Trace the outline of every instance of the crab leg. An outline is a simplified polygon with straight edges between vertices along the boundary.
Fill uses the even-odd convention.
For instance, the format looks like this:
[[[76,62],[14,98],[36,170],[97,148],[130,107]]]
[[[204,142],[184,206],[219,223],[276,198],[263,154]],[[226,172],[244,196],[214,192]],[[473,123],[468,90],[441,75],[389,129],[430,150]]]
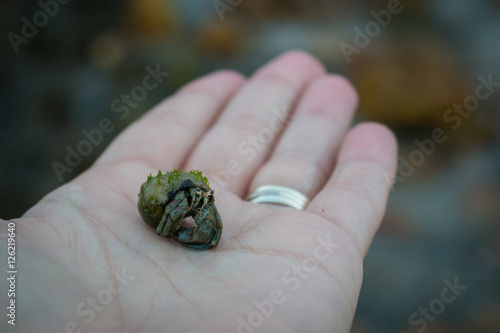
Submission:
[[[189,210],[185,208],[189,206],[188,200],[184,192],[185,191],[181,191],[168,203],[166,207],[163,215],[157,228],[156,232],[163,237],[168,237],[172,236],[172,229],[176,228],[182,221],[185,215]]]
[[[210,249],[217,245],[220,239],[222,231],[222,222],[214,203],[209,201],[210,195],[214,193],[207,193],[204,197],[204,201],[201,208],[194,217],[195,222],[197,226],[194,228],[184,230],[180,233],[178,238],[181,244],[185,246],[197,249]]]

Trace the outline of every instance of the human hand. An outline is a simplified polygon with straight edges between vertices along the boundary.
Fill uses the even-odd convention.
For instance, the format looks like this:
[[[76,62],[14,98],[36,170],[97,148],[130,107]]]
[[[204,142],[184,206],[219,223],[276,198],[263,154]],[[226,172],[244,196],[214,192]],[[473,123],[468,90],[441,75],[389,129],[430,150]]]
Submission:
[[[391,132],[381,125],[366,122],[347,131],[357,102],[355,90],[344,78],[326,73],[317,60],[301,52],[290,52],[268,63],[248,80],[233,72],[219,71],[190,83],[124,131],[89,169],[74,180],[50,193],[15,222],[19,252],[18,315],[17,327],[22,331],[53,332],[349,332],[362,282],[362,261],[382,218],[391,184],[386,179],[396,168],[396,142]],[[201,170],[215,190],[215,201],[224,225],[221,241],[215,249],[204,251],[190,250],[157,236],[153,230],[142,222],[136,206],[138,190],[149,174],[183,168]],[[312,200],[306,211],[252,203],[242,200],[259,186],[266,184],[282,185],[298,190]],[[288,114],[285,126],[281,123],[284,113]]]

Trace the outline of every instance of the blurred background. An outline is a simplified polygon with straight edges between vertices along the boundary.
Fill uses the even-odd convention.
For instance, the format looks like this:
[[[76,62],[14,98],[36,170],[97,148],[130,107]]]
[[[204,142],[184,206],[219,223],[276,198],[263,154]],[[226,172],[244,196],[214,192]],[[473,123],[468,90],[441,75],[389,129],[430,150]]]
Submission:
[[[317,0],[189,0],[65,1],[46,0],[44,5],[34,1],[0,1],[0,26],[3,37],[0,47],[1,117],[0,216],[5,219],[18,217],[47,193],[85,170],[121,130],[182,85],[203,74],[221,68],[233,68],[248,75],[265,62],[290,48],[307,50],[322,60],[329,70],[347,76],[359,90],[361,103],[357,121],[372,120],[385,123],[396,132],[400,145],[400,170],[390,200],[387,214],[365,261],[365,277],[352,333],[418,332],[439,333],[500,332],[500,147],[499,126],[500,86],[493,84],[484,87],[486,81],[500,82],[500,1],[487,0],[465,1],[418,1],[374,0],[339,1]],[[141,84],[149,66],[170,73],[155,90],[134,89]],[[94,138],[95,144],[88,146],[81,144],[104,117],[111,119],[115,129]],[[441,294],[448,284],[467,285],[453,301],[445,302]],[[135,91],[135,100],[128,104],[128,113],[117,111],[116,99]],[[86,154],[71,167],[65,160],[70,151],[77,149]],[[482,99],[474,97],[478,88]],[[429,309],[425,316],[420,309]]]

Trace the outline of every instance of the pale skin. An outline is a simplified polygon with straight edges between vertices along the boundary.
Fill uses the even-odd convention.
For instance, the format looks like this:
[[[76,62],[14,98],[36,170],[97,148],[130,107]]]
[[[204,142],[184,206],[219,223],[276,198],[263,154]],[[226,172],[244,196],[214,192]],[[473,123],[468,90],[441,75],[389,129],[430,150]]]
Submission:
[[[18,259],[18,315],[16,328],[41,332],[238,332],[238,325],[248,325],[255,332],[349,332],[356,307],[362,280],[362,262],[383,216],[396,165],[397,145],[393,135],[384,125],[365,123],[349,128],[358,99],[355,90],[345,78],[327,73],[314,57],[299,51],[287,53],[271,61],[248,78],[231,71],[218,71],[187,84],[119,135],[92,167],[74,180],[50,193],[15,222]],[[227,162],[238,160],[240,169],[224,186],[213,186],[216,204],[224,225],[221,241],[215,249],[203,251],[190,250],[162,238],[141,221],[136,205],[139,188],[149,174],[176,169],[200,170],[216,185],[213,175],[227,168]],[[312,204],[304,211],[246,202],[244,198],[262,184],[276,184],[296,189],[309,197]],[[291,117],[269,143],[260,143],[252,159],[238,151],[239,145],[269,126],[273,108],[284,109]],[[115,271],[126,274],[117,281]],[[2,319],[0,328],[11,328]]]

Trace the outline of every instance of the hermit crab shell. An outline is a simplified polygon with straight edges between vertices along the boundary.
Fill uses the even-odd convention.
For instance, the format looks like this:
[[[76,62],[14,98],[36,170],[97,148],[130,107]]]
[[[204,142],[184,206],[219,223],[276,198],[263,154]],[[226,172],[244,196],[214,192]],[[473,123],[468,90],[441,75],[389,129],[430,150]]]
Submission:
[[[178,191],[182,191],[192,187],[198,187],[207,192],[211,190],[209,186],[207,178],[202,176],[200,171],[195,171],[185,172],[177,170],[163,174],[159,173],[156,177],[149,176],[147,181],[142,184],[139,195],[138,205],[138,209],[143,220],[147,224],[153,227],[157,227],[163,215],[168,202],[174,198]]]

